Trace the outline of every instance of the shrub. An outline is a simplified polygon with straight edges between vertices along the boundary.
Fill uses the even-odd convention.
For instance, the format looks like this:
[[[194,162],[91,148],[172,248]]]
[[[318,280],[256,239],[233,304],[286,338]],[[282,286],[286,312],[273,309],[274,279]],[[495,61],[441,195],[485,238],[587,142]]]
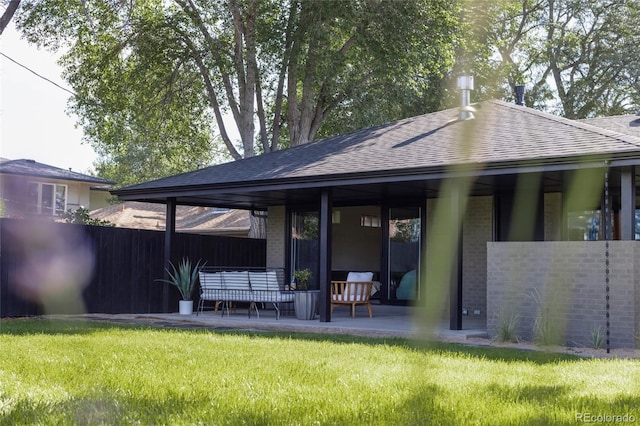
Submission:
[[[519,315],[513,313],[509,313],[502,311],[499,315],[498,320],[497,339],[503,342],[516,342],[516,343],[520,341],[519,330],[519,323],[520,319]]]
[[[596,329],[595,325],[591,332],[591,345],[594,349],[598,349],[602,348],[604,341],[604,334],[602,329],[599,325]]]

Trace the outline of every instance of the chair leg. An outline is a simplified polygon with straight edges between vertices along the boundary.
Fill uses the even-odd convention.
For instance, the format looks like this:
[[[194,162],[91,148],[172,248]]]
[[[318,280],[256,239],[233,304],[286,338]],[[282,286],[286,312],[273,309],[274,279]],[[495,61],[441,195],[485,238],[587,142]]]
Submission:
[[[372,310],[371,303],[367,303],[368,313],[369,311],[369,317],[372,318]]]
[[[355,318],[355,304],[351,304],[351,317],[354,318]]]
[[[276,311],[276,320],[279,320],[280,316],[279,302],[274,302],[273,304],[274,308]]]

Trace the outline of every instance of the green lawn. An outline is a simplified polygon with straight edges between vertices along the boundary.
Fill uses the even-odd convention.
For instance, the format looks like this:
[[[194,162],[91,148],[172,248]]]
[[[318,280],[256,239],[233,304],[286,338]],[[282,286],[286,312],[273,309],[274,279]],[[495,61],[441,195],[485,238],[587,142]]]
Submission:
[[[594,421],[597,415],[619,415],[640,422],[640,362],[631,360],[600,360],[514,350],[428,344],[403,340],[269,333],[241,333],[130,327],[73,321],[59,322],[29,319],[0,321],[0,424],[144,424],[231,424],[266,425],[319,424],[342,425],[367,424],[411,425],[440,424],[464,425],[577,424],[577,416]]]

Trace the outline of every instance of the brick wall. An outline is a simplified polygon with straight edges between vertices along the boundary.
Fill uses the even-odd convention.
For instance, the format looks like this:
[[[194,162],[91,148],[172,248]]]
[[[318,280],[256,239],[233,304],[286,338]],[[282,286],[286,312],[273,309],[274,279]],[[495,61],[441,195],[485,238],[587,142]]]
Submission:
[[[590,347],[592,332],[599,327],[604,333],[606,320],[605,301],[605,241],[581,242],[516,242],[488,243],[487,283],[487,328],[490,335],[495,336],[499,327],[501,314],[519,316],[520,336],[530,341],[534,336],[534,323],[541,313],[548,315],[554,330],[561,336],[559,343]],[[610,301],[611,347],[634,347],[638,319],[640,267],[640,242],[630,241],[611,241],[610,246]]]
[[[487,270],[486,266],[487,258],[487,242],[492,241],[493,237],[493,197],[489,196],[482,197],[471,197],[468,202],[467,211],[463,224],[463,295],[462,306],[468,310],[470,318],[486,318],[486,298],[487,290],[486,286]],[[474,313],[479,310],[479,315]]]
[[[267,233],[266,262],[266,267],[285,267],[285,238],[286,234],[285,225],[285,218],[286,210],[284,206],[277,206],[268,208]]]

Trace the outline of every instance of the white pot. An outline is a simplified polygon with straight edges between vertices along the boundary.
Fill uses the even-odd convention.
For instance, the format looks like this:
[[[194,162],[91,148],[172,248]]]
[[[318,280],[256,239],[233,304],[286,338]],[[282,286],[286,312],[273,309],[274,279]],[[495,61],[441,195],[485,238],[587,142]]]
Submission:
[[[192,315],[193,311],[193,301],[191,300],[180,300],[179,303],[179,314],[182,315]]]

